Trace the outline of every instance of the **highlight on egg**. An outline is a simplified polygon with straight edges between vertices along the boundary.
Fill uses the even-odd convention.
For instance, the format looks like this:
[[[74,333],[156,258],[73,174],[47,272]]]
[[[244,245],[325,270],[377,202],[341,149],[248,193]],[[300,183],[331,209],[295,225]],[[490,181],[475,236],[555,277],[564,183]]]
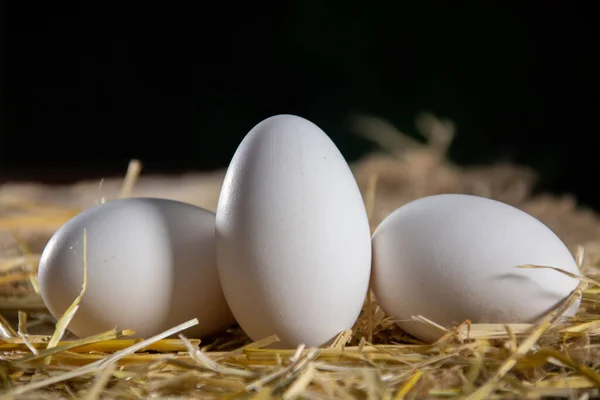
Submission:
[[[361,194],[349,166],[331,139],[315,124],[301,117],[290,115],[277,115],[260,122],[247,134],[237,149],[228,168],[219,199],[216,215],[217,266],[225,297],[239,325],[255,341],[276,334],[280,340],[278,347],[321,346],[345,330],[353,327],[363,306],[368,288],[371,264],[371,247],[369,223]]]
[[[188,336],[201,337],[218,332],[235,323],[221,290],[216,265],[214,236],[215,214],[195,206],[171,200],[150,198],[130,198],[111,201],[87,209],[70,220],[53,235],[42,253],[38,274],[41,296],[46,306],[55,318],[61,317],[82,290],[84,268],[83,247],[84,228],[87,236],[87,287],[78,309],[68,327],[69,331],[79,337],[86,337],[113,329],[134,329],[137,337],[147,337],[155,335],[197,317],[199,324],[183,332]]]
[[[474,323],[535,323],[569,296],[578,284],[578,280],[551,269],[530,269],[516,268],[521,265],[533,265],[555,267],[578,276],[579,270],[573,255],[557,235],[536,218],[516,208],[494,200],[470,195],[446,194],[422,198],[403,205],[386,217],[373,234],[373,266],[371,280],[375,297],[380,306],[406,332],[424,341],[435,341],[445,332],[414,319],[420,315],[446,329],[470,319]],[[579,305],[578,300],[563,316],[574,316]]]

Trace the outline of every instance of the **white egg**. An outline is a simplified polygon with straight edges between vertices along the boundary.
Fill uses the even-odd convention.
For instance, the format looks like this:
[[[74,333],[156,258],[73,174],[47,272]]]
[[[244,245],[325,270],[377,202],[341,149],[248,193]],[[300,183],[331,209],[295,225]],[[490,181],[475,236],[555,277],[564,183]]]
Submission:
[[[137,337],[149,337],[194,318],[198,318],[200,324],[185,331],[186,335],[199,337],[218,332],[234,323],[221,289],[217,274],[214,238],[214,214],[198,207],[170,200],[145,198],[132,198],[112,201],[87,209],[69,221],[53,235],[43,252],[39,267],[39,284],[42,298],[52,315],[59,319],[82,290],[84,267],[83,237],[85,228],[87,237],[87,288],[79,308],[69,326],[71,332],[81,338],[112,329],[134,329]]]
[[[275,334],[280,338],[279,347],[294,347],[300,344],[320,346],[354,324],[364,303],[370,274],[371,255],[370,234],[367,216],[360,192],[349,167],[337,147],[321,129],[308,120],[293,115],[278,115],[262,121],[249,132],[238,148],[227,171],[216,211],[216,234],[218,270],[225,296],[234,315],[243,330],[255,341]]]
[[[568,296],[577,287],[577,280],[550,269],[523,269],[516,266],[528,264],[556,267],[578,275],[578,267],[570,251],[552,231],[537,219],[518,209],[497,201],[469,195],[448,194],[426,197],[404,205],[388,216],[376,230],[373,236],[373,256],[372,285],[376,299],[384,311],[395,319],[403,330],[425,341],[433,341],[441,335],[440,331],[410,319],[420,315],[447,328],[467,320],[476,323],[522,323],[535,322]],[[573,315],[579,306],[578,302],[564,315]]]

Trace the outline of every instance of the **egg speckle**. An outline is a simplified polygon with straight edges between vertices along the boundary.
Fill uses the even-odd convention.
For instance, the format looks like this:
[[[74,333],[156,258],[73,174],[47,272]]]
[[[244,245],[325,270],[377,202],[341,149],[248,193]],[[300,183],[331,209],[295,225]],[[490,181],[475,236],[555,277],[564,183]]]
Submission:
[[[255,341],[274,334],[280,338],[280,347],[295,347],[300,344],[319,346],[334,338],[338,333],[353,326],[362,308],[368,287],[371,259],[370,233],[366,212],[359,189],[348,165],[335,145],[321,129],[306,119],[290,115],[278,115],[262,121],[249,132],[238,148],[228,168],[216,211],[216,235],[218,268],[224,292],[235,318],[246,333]]]
[[[574,274],[580,274],[577,265],[571,253],[559,238],[545,225],[525,212],[497,201],[469,195],[448,194],[427,197],[408,203],[392,213],[379,225],[373,236],[373,267],[371,281],[375,296],[382,309],[407,332],[422,340],[432,341],[440,337],[441,332],[411,318],[421,316],[447,328],[467,320],[476,323],[533,323],[567,297],[577,287],[577,280],[550,269],[523,269],[516,266],[529,264],[556,267]],[[564,316],[574,315],[578,307],[578,301]]]
[[[200,324],[185,331],[186,335],[200,337],[217,332],[234,323],[220,287],[216,266],[214,236],[214,214],[198,207],[170,200],[141,198],[132,198],[112,201],[89,208],[70,220],[55,233],[46,246],[41,257],[38,274],[42,299],[53,316],[59,318],[82,291],[84,267],[83,235],[85,228],[87,237],[87,287],[79,308],[69,326],[71,332],[80,337],[85,337],[115,328],[136,330],[136,337],[148,337],[197,317]]]

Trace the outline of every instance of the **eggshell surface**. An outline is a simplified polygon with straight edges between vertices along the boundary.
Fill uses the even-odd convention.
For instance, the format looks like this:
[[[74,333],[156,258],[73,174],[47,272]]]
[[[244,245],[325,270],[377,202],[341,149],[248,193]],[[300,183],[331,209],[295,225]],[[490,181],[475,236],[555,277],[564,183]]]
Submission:
[[[514,207],[490,199],[467,195],[448,194],[426,197],[404,205],[392,213],[379,225],[373,236],[373,258],[372,285],[375,296],[382,309],[395,320],[403,330],[424,341],[433,341],[441,336],[441,332],[419,322],[411,321],[411,317],[421,315],[445,327],[468,320],[474,323],[534,323],[563,300],[576,288],[578,281],[559,272],[547,269],[523,269],[516,266],[528,264],[556,267],[574,274],[580,274],[577,265],[570,251],[552,231],[537,219]],[[574,315],[579,305],[578,301],[565,315]]]
[[[185,335],[199,337],[217,332],[234,323],[220,286],[216,265],[214,234],[215,214],[198,207],[170,200],[142,198],[132,198],[112,201],[87,209],[63,225],[51,238],[42,254],[38,274],[42,298],[52,315],[59,318],[81,292],[84,272],[84,228],[87,236],[87,288],[78,310],[68,328],[76,336],[85,337],[115,328],[136,330],[136,337],[149,337],[194,318],[198,318],[199,324],[185,331]]]
[[[252,129],[241,142],[228,168],[216,210],[216,234],[218,269],[226,299],[241,328],[255,341],[276,334],[281,341],[276,347],[320,346],[354,324],[364,303],[369,281],[371,258],[370,231],[362,197],[350,169],[339,150],[321,129],[306,119],[290,115],[278,115],[264,120]]]

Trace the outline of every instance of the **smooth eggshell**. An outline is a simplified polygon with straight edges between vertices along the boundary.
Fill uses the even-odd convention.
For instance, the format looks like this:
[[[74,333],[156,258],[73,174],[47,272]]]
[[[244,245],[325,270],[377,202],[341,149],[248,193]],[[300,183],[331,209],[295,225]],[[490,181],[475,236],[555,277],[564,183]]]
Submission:
[[[375,296],[383,310],[395,319],[403,330],[425,341],[434,341],[441,333],[419,322],[410,321],[411,317],[421,315],[445,327],[468,320],[474,323],[521,323],[534,322],[565,298],[576,288],[578,281],[556,271],[547,269],[520,269],[516,266],[528,264],[557,267],[574,274],[580,273],[571,252],[552,231],[537,219],[518,209],[497,201],[469,195],[447,194],[423,198],[404,205],[388,216],[376,230],[373,236],[373,257],[372,284]],[[578,302],[564,315],[573,315],[579,306]]]
[[[255,341],[275,334],[281,339],[277,347],[294,347],[302,343],[308,346],[320,346],[354,324],[364,303],[370,274],[371,255],[370,234],[367,216],[360,192],[349,167],[336,146],[320,128],[308,120],[293,115],[278,115],[262,121],[247,134],[238,148],[227,171],[216,211],[216,231],[218,270],[226,298],[236,319],[244,331]]]
[[[234,323],[221,289],[217,274],[214,237],[214,214],[201,208],[170,200],[137,198],[112,201],[87,209],[69,221],[53,235],[43,252],[39,267],[39,281],[42,298],[52,315],[59,318],[81,292],[83,280],[83,239],[85,227],[87,236],[87,265],[88,277],[87,288],[79,308],[69,326],[71,332],[80,337],[85,337],[115,328],[135,330],[138,337],[148,337],[197,317],[200,324],[185,331],[186,335],[200,337],[217,332]]]

